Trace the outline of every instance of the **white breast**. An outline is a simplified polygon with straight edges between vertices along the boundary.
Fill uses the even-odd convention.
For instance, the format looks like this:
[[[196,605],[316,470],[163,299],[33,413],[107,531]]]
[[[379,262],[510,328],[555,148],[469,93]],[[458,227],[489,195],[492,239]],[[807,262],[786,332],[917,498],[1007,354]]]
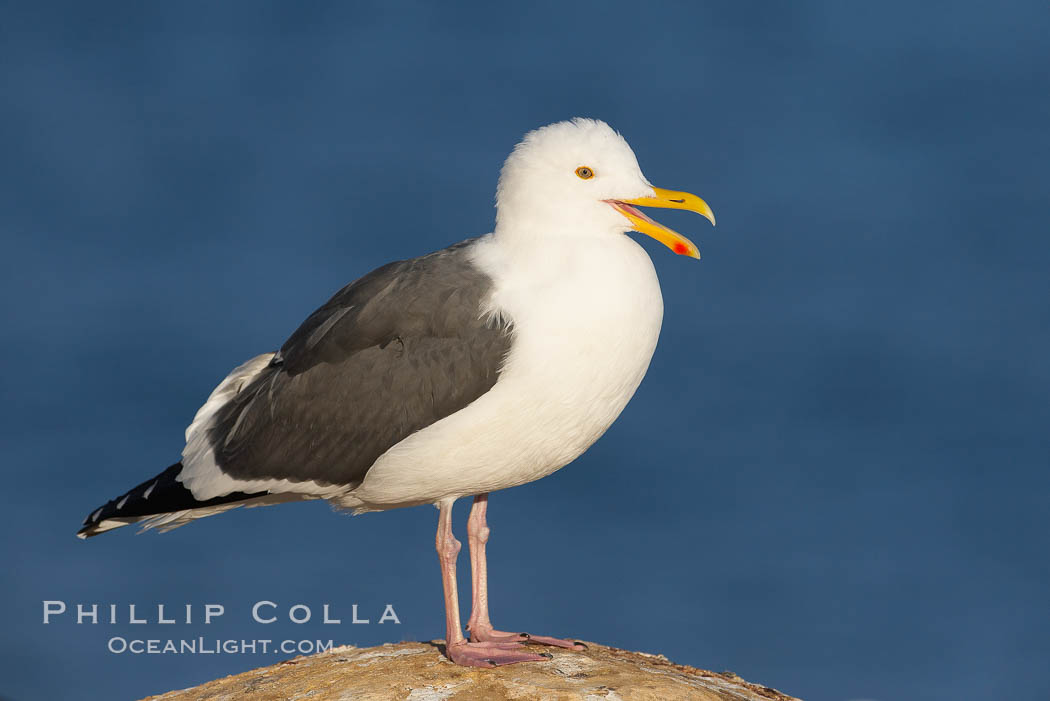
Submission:
[[[481,239],[475,248],[475,261],[495,279],[490,311],[513,322],[513,345],[496,386],[468,407],[401,441],[378,459],[362,484],[345,498],[345,505],[363,510],[435,501],[447,497],[466,496],[519,485],[547,476],[579,456],[611,425],[636,390],[649,365],[661,327],[663,306],[659,285],[651,260],[641,247],[623,234],[596,240],[592,238],[568,239],[511,251],[490,235]]]

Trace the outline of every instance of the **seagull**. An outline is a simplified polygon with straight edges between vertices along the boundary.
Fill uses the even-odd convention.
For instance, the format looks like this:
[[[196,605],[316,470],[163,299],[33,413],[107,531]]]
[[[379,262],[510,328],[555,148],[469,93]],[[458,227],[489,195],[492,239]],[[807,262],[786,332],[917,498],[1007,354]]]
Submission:
[[[229,509],[320,498],[356,514],[433,503],[439,510],[436,544],[444,590],[447,658],[460,665],[486,667],[551,658],[525,644],[583,649],[581,642],[496,630],[489,618],[486,549],[490,531],[486,519],[489,493],[547,477],[580,456],[606,431],[628,403],[648,369],[662,324],[663,300],[651,257],[627,232],[647,234],[680,255],[699,258],[697,247],[689,239],[649,218],[637,206],[690,210],[715,222],[710,206],[693,194],[652,187],[626,140],[603,121],[578,118],[541,127],[525,135],[504,163],[498,180],[494,231],[421,257],[389,263],[348,284],[305,320],[278,351],[258,355],[233,370],[213,391],[187,428],[180,462],[91,512],[77,535],[84,539],[134,522],[162,532]],[[465,496],[474,498],[467,528],[472,574],[472,610],[465,638],[460,617],[455,564],[461,547],[452,530],[452,504]]]

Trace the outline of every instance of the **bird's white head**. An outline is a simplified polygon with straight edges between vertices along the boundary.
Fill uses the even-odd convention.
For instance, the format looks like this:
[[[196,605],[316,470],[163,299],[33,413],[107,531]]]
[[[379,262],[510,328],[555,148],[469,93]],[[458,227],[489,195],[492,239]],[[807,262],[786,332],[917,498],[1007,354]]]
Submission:
[[[546,235],[601,236],[620,235],[633,230],[652,236],[678,254],[699,258],[697,247],[688,239],[649,218],[635,207],[644,206],[684,209],[700,213],[714,223],[713,213],[703,199],[688,193],[654,188],[644,176],[633,151],[624,138],[603,121],[577,118],[543,127],[527,134],[507,159],[501,172],[497,194],[497,234],[509,237],[535,236],[537,231]]]

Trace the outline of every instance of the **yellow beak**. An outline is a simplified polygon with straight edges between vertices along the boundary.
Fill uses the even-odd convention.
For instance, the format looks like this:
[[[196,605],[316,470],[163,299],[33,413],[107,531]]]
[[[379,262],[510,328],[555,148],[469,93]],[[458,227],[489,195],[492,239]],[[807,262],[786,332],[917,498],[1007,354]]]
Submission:
[[[704,200],[690,193],[654,188],[654,196],[625,200],[609,200],[609,203],[630,221],[634,230],[647,235],[662,243],[677,254],[684,255],[699,259],[700,255],[697,246],[680,234],[656,222],[631,205],[689,210],[702,215],[715,225],[715,218],[713,212]]]

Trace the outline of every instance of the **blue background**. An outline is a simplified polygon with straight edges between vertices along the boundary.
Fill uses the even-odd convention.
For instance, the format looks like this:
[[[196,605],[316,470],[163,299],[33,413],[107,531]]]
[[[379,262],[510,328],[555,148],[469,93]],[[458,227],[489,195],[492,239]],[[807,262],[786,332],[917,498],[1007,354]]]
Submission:
[[[129,698],[188,686],[281,659],[273,655],[113,655],[105,650],[109,637],[318,639],[362,645],[442,637],[441,587],[433,543],[436,511],[426,507],[348,519],[320,503],[236,511],[160,536],[121,531],[82,543],[72,535],[87,512],[178,459],[182,431],[213,386],[237,363],[276,346],[337,287],[389,260],[416,255],[491,230],[495,179],[504,156],[528,129],[577,115],[603,118],[626,135],[653,183],[705,196],[719,216],[717,229],[688,212],[659,215],[701,244],[700,264],[644,239],[663,281],[665,328],[648,377],[618,422],[585,456],[548,479],[492,496],[490,564],[496,625],[662,653],[679,662],[738,674],[811,700],[1000,698],[1044,700],[1050,695],[1048,589],[1050,414],[1047,205],[1050,200],[1050,15],[1045,3],[833,3],[323,4],[154,3],[151,7],[73,3],[4,5],[0,19],[0,304],[3,310],[0,433],[3,447],[0,698]],[[41,624],[44,600],[140,606],[222,603],[228,613],[210,626]],[[332,607],[344,625],[251,624],[249,607],[258,600]],[[374,624],[385,603],[394,604],[402,625]],[[373,625],[348,624],[353,602]],[[456,530],[464,536],[466,504],[460,502]]]

